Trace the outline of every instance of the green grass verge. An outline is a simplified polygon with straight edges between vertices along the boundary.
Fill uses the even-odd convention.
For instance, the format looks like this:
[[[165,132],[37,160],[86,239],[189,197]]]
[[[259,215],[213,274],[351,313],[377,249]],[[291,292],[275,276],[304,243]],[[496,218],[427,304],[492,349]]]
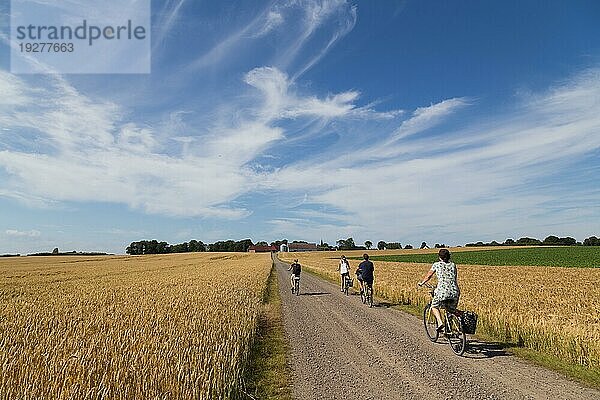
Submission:
[[[567,362],[557,357],[519,346],[515,343],[503,341],[479,329],[477,335],[472,335],[475,339],[496,344],[508,353],[512,354],[535,364],[558,372],[571,379],[579,382],[587,386],[600,389],[600,370],[588,368]],[[422,319],[422,308],[412,304],[407,305],[401,304],[389,304],[389,307],[411,314]],[[303,270],[308,272],[325,280],[333,283],[338,284],[338,281],[325,274],[307,267]],[[378,298],[378,299],[387,300],[384,298]]]
[[[514,354],[535,364],[540,365],[553,370],[581,383],[588,386],[598,389],[600,389],[600,369],[595,369],[587,368],[583,366],[568,363],[554,356],[542,353],[522,347],[515,347],[508,347],[507,350]]]
[[[282,319],[281,303],[276,270],[273,266],[268,281],[263,302],[263,308],[258,323],[257,338],[251,352],[249,367],[245,376],[247,399],[253,398],[263,400],[292,400],[291,389],[288,385],[290,374],[286,360],[288,352],[288,345],[285,337]]]
[[[555,356],[544,353],[523,347],[513,342],[499,341],[496,337],[478,329],[477,335],[472,335],[478,340],[485,342],[496,344],[506,352],[514,355],[531,363],[557,372],[572,380],[576,381],[593,388],[600,389],[600,369],[588,368],[580,365],[567,362]]]
[[[544,266],[590,268],[600,268],[600,247],[586,246],[566,246],[560,247],[518,248],[475,251],[453,251],[452,259],[456,264],[506,266]],[[437,254],[404,254],[398,255],[371,256],[372,261],[406,262],[425,263],[430,264],[437,261]],[[360,259],[353,256],[352,259]]]

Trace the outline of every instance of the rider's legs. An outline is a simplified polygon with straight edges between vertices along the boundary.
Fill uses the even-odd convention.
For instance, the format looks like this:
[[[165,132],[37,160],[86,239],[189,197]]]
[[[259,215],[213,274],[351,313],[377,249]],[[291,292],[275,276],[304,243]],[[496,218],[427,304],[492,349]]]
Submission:
[[[346,279],[350,278],[349,277],[349,273],[343,273],[345,274],[341,274],[341,291],[343,292],[345,288]]]
[[[442,326],[443,322],[441,317],[440,308],[442,306],[448,310],[452,311],[456,310],[458,303],[458,299],[439,299],[434,296],[433,301],[432,299],[431,309],[433,313],[436,318],[438,327]]]
[[[438,327],[443,325],[443,324],[439,307],[433,307],[432,305],[431,309],[437,321],[437,325]]]
[[[294,279],[295,275],[292,273],[290,276],[290,284],[292,291],[294,288]]]

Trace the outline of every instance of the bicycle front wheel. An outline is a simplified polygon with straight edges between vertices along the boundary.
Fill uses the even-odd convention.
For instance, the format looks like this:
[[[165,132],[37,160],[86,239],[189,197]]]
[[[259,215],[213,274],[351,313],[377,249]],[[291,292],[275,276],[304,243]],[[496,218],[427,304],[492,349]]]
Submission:
[[[423,320],[425,331],[428,337],[432,342],[436,342],[439,337],[439,334],[437,330],[437,321],[434,314],[431,310],[431,303],[425,306],[423,313]]]
[[[447,313],[447,318],[450,331],[447,336],[449,343],[451,348],[454,353],[460,356],[464,354],[466,347],[466,335],[463,328],[461,320],[455,315],[451,313]]]

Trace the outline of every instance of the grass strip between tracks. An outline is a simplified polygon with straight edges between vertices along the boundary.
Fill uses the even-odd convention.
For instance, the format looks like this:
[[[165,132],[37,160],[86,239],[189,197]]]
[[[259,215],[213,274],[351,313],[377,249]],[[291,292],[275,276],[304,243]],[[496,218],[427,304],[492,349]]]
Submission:
[[[558,372],[571,379],[593,388],[600,389],[600,371],[595,369],[588,368],[566,362],[557,357],[519,346],[515,343],[500,341],[497,338],[479,330],[477,335],[468,335],[474,337],[479,340],[496,344],[505,351],[535,364]],[[412,305],[395,304],[387,306],[413,315],[422,319],[422,308]],[[303,270],[322,279],[333,283],[339,285],[338,281],[307,266],[303,266]],[[376,303],[380,300],[384,301],[387,299],[375,297]]]
[[[279,290],[277,272],[273,264],[263,299],[263,309],[259,318],[256,340],[252,349],[248,370],[245,377],[246,385],[246,393],[249,399],[271,400],[269,399],[292,400],[291,389],[288,385],[290,374],[286,359],[289,350],[285,336],[282,318],[281,301]]]

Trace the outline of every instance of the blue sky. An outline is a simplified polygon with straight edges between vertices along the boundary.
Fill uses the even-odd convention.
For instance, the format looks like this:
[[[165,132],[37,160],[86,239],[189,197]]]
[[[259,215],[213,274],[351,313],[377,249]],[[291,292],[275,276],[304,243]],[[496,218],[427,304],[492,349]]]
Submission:
[[[196,239],[208,242],[225,239],[334,241],[352,236],[356,242],[385,240],[417,245],[422,241],[452,244],[554,234],[582,239],[600,232],[600,4],[595,1],[444,2],[307,0],[303,1],[154,1],[152,5],[152,74],[131,75],[16,75],[9,73],[9,4],[3,0],[0,14],[0,253],[47,251],[57,246],[65,250],[98,250],[122,253],[130,241],[154,238],[174,243]]]

